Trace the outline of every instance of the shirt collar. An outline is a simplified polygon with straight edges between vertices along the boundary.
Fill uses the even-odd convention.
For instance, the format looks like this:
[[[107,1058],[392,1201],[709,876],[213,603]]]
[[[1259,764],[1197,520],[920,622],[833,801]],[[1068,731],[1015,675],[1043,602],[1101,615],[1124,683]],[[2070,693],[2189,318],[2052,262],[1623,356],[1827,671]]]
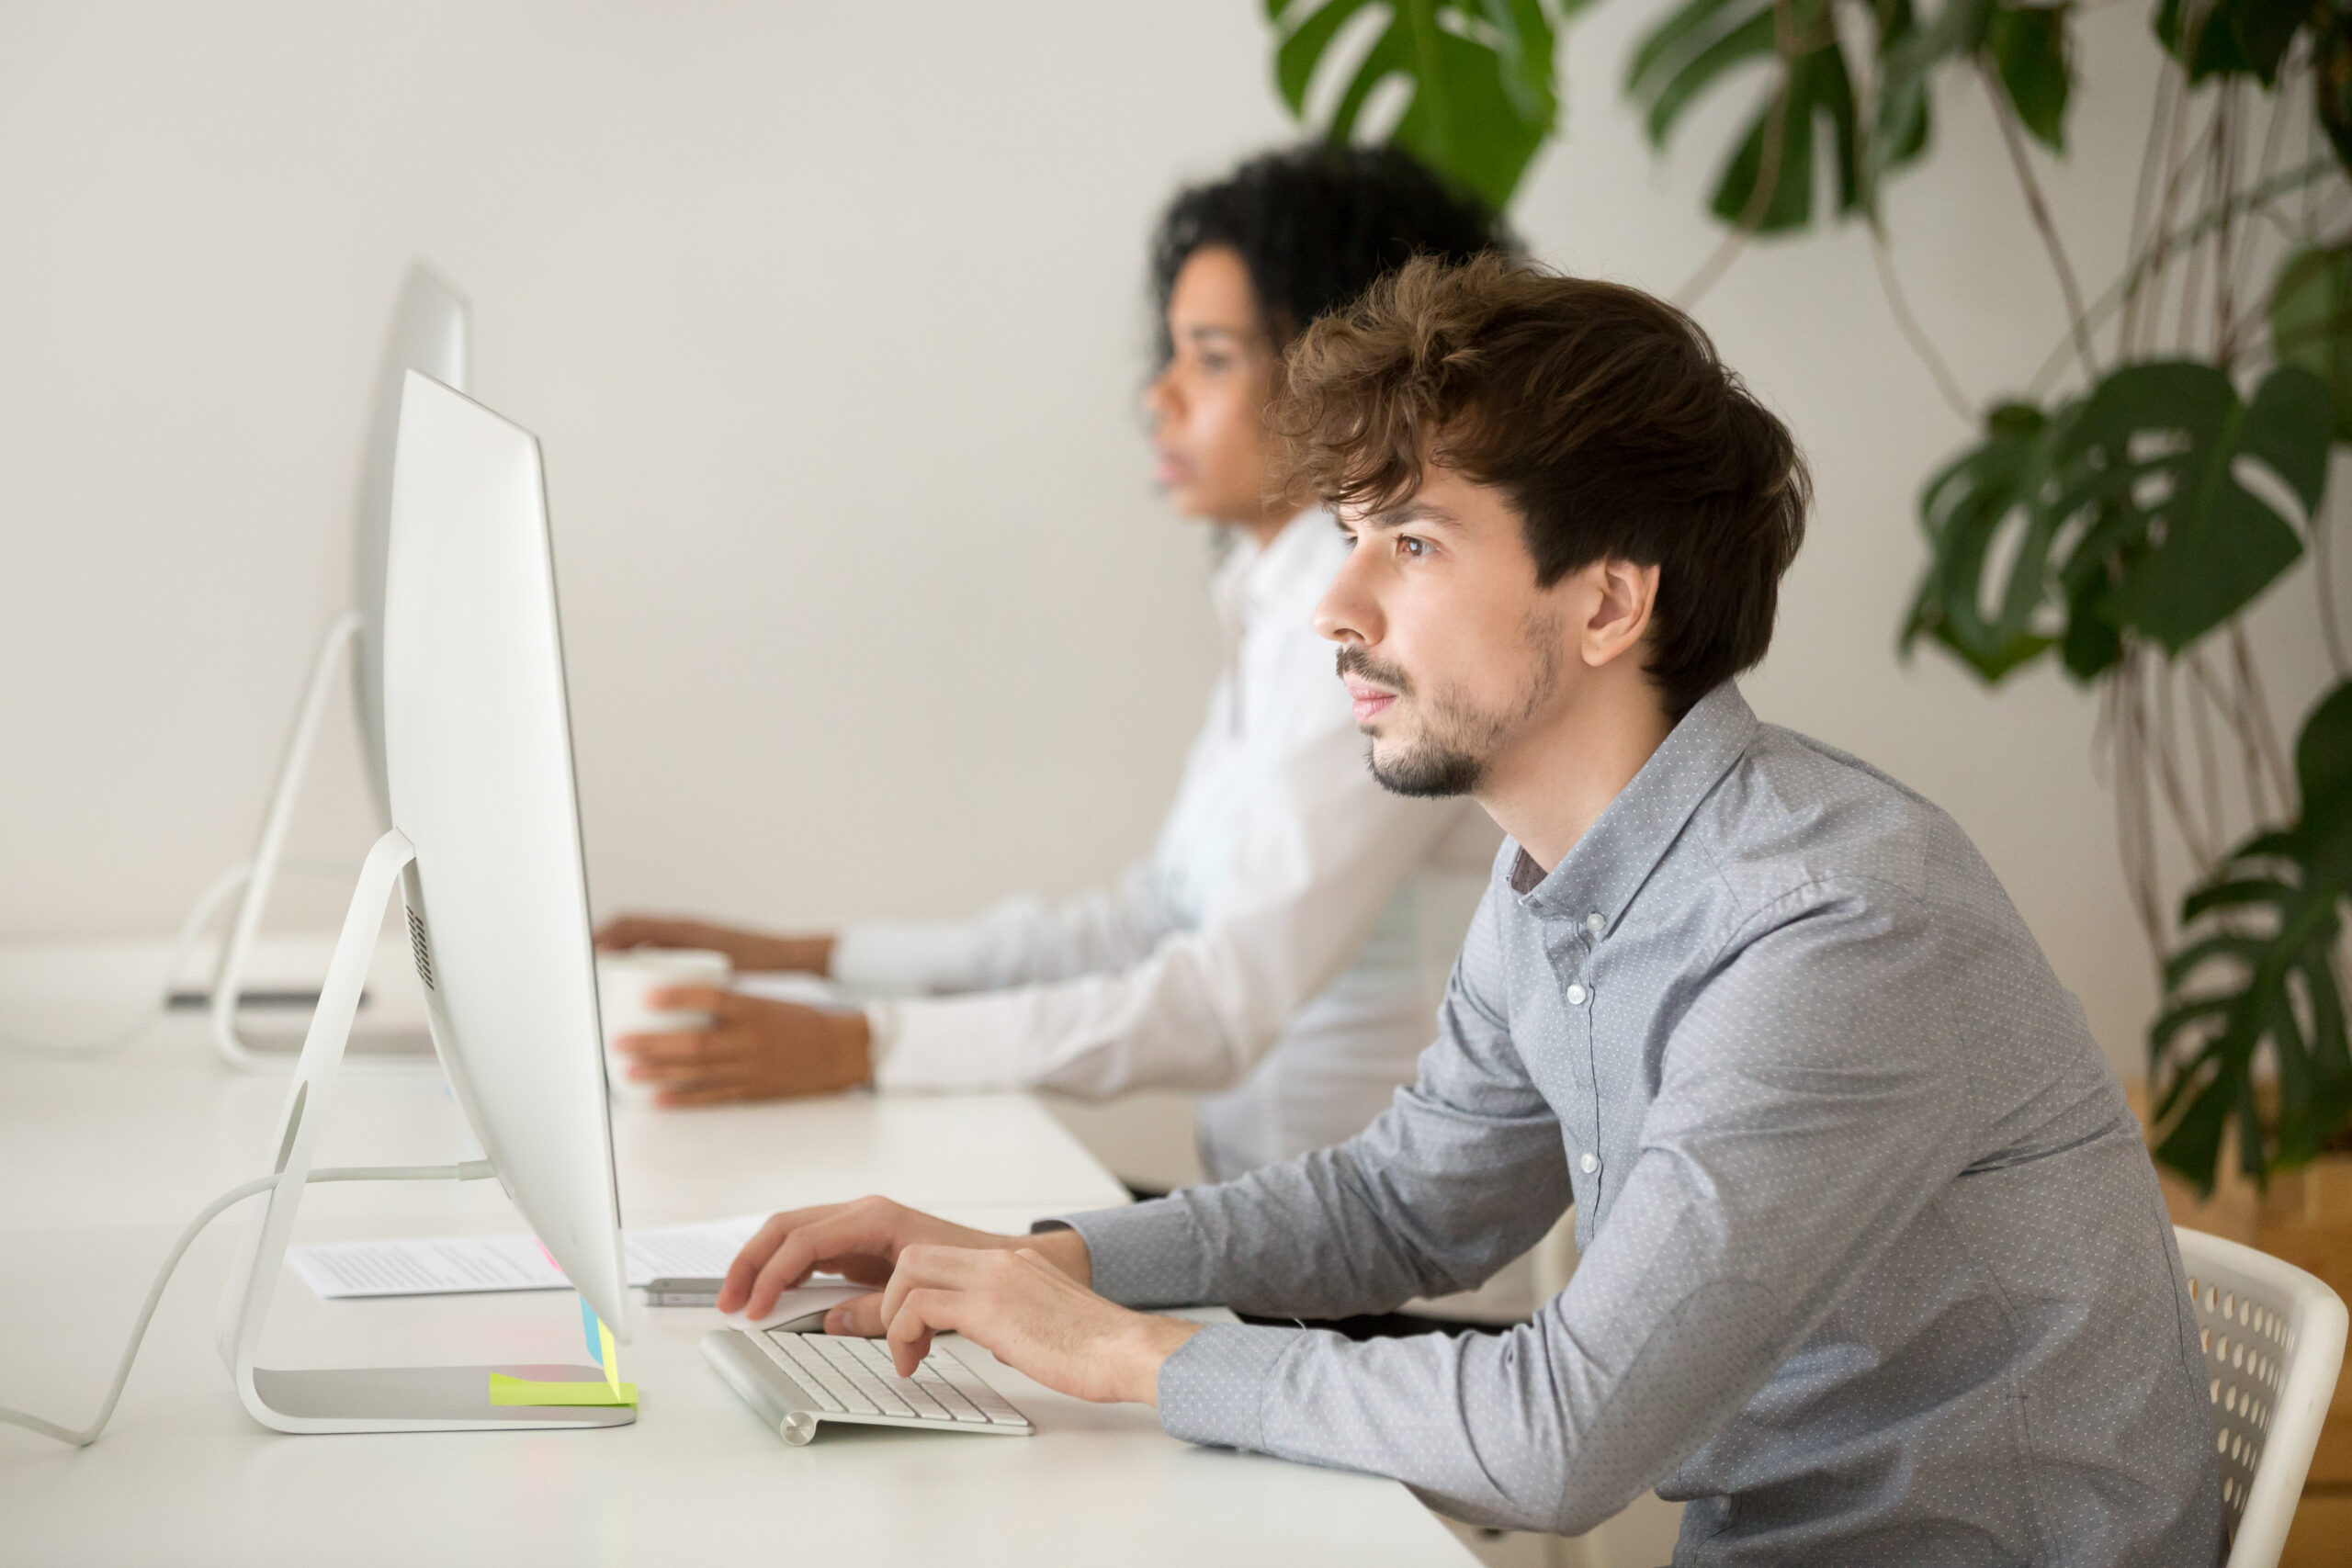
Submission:
[[[1725,681],[1690,710],[1633,779],[1547,876],[1520,850],[1512,863],[1510,884],[1524,907],[1542,919],[1601,919],[1596,936],[1612,928],[1699,806],[1746,751],[1760,725],[1733,682]]]

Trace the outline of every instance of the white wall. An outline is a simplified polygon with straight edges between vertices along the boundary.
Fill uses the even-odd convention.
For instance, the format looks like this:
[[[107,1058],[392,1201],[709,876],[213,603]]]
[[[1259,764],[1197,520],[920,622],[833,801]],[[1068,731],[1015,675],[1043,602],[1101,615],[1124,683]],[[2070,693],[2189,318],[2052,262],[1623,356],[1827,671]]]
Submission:
[[[427,257],[472,297],[479,395],[543,434],[549,462],[592,877],[600,906],[689,908],[783,925],[870,913],[952,914],[1015,886],[1057,893],[1105,874],[1147,842],[1214,666],[1203,541],[1150,496],[1132,398],[1144,365],[1142,239],[1170,186],[1289,133],[1267,84],[1267,33],[1252,0],[1159,4],[103,6],[6,0],[0,30],[0,938],[96,937],[166,930],[204,878],[245,850],[314,638],[341,602],[358,433],[385,313],[410,257]],[[1859,232],[1755,249],[1698,312],[1811,450],[1822,505],[1789,590],[1778,651],[1749,690],[1761,711],[1865,754],[1947,805],[1979,840],[2120,1063],[2133,1064],[2153,990],[2120,887],[2106,799],[2089,775],[2090,702],[2046,674],[1989,697],[1937,656],[1898,668],[1892,638],[1920,557],[1912,508],[1919,479],[1964,435],[1893,329]],[[1538,166],[1517,217],[1548,260],[1667,291],[1718,238],[1701,210],[1736,106],[1702,109],[1668,158],[1653,160],[1616,88],[1629,39],[1655,0],[1614,0],[1570,35],[1569,139]],[[1978,95],[1946,100],[1935,161],[1894,191],[1895,244],[1919,310],[1975,392],[2021,384],[2058,333],[2059,313]],[[2075,162],[2052,178],[2090,276],[2113,266],[2154,55],[2136,10],[2090,17]],[[371,829],[343,725],[300,833],[305,852],[355,860]],[[2321,678],[2310,639],[2290,629],[2274,669],[2298,702]],[[336,901],[317,895],[294,918],[328,924]]]

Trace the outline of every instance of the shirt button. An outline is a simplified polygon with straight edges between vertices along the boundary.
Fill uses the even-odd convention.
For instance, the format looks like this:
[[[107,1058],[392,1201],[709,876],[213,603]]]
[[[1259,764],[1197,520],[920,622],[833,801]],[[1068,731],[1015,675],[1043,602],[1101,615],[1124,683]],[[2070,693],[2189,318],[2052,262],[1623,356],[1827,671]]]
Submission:
[[[1588,1152],[1581,1156],[1578,1166],[1583,1173],[1589,1175],[1598,1169],[1600,1162],[1597,1156]]]
[[[1585,924],[1589,931],[1597,936],[1604,931],[1607,923],[1605,917],[1600,911],[1594,911],[1586,918]]]
[[[1568,1003],[1573,1006],[1582,1006],[1587,999],[1588,992],[1581,984],[1572,984],[1566,987],[1565,995]]]

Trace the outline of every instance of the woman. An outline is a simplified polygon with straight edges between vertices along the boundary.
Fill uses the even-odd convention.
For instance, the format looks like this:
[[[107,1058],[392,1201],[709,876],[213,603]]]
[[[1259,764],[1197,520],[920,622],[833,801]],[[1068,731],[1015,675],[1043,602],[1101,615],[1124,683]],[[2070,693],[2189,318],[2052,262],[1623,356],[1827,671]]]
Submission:
[[[743,971],[803,970],[856,985],[933,993],[839,1014],[728,992],[679,989],[664,1004],[714,1014],[711,1029],[617,1042],[665,1104],[683,1105],[875,1084],[886,1089],[1044,1086],[1094,1098],[1146,1087],[1200,1089],[1199,1145],[1207,1174],[1221,1180],[1358,1133],[1408,1080],[1498,841],[1485,816],[1467,801],[1410,800],[1385,793],[1368,774],[1348,698],[1309,615],[1346,551],[1328,516],[1273,489],[1278,452],[1262,416],[1291,337],[1416,253],[1457,259],[1506,243],[1493,216],[1396,151],[1313,147],[1263,154],[1218,182],[1181,192],[1163,217],[1152,251],[1163,365],[1145,393],[1160,484],[1178,513],[1229,530],[1235,543],[1213,583],[1228,656],[1157,847],[1114,886],[1062,903],[1011,899],[964,923],[854,924],[835,935],[782,938],[685,920],[622,918],[600,933],[603,945],[718,948]]]

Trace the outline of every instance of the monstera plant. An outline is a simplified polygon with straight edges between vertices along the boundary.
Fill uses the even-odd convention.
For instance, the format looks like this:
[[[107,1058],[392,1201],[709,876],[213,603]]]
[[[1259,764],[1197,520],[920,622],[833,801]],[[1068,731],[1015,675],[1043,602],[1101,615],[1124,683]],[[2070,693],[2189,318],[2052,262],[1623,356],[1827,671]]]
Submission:
[[[1628,62],[1624,85],[1657,146],[1702,99],[1745,89],[1753,100],[1711,192],[1726,241],[1679,296],[1688,304],[1749,241],[1846,220],[1869,226],[1891,308],[1941,389],[1983,434],[1924,482],[1918,509],[1928,560],[1897,639],[1904,653],[1928,643],[1993,684],[2046,660],[2096,693],[2127,882],[2161,977],[2164,1004],[2148,1034],[2156,1157],[2210,1191],[2229,1145],[2256,1180],[2352,1143],[2352,1066],[2344,999],[2345,908],[2352,897],[2352,682],[2327,567],[2330,457],[2352,429],[2352,0],[2157,0],[2149,22],[2163,63],[2121,271],[2096,298],[2085,294],[2036,173],[2036,157],[2064,156],[2075,51],[2074,0],[1947,0],[1930,12],[1913,0],[1685,0],[1647,28]],[[1557,44],[1577,0],[1271,0],[1277,85],[1292,110],[1337,141],[1385,134],[1498,204],[1507,201],[1558,121]],[[1956,76],[1982,91],[2068,320],[2065,333],[2018,398],[1973,407],[1900,297],[1881,192],[1931,150],[1931,84]],[[2282,740],[2244,617],[2311,558],[2310,601],[2336,683],[2306,716],[2290,750]]]

